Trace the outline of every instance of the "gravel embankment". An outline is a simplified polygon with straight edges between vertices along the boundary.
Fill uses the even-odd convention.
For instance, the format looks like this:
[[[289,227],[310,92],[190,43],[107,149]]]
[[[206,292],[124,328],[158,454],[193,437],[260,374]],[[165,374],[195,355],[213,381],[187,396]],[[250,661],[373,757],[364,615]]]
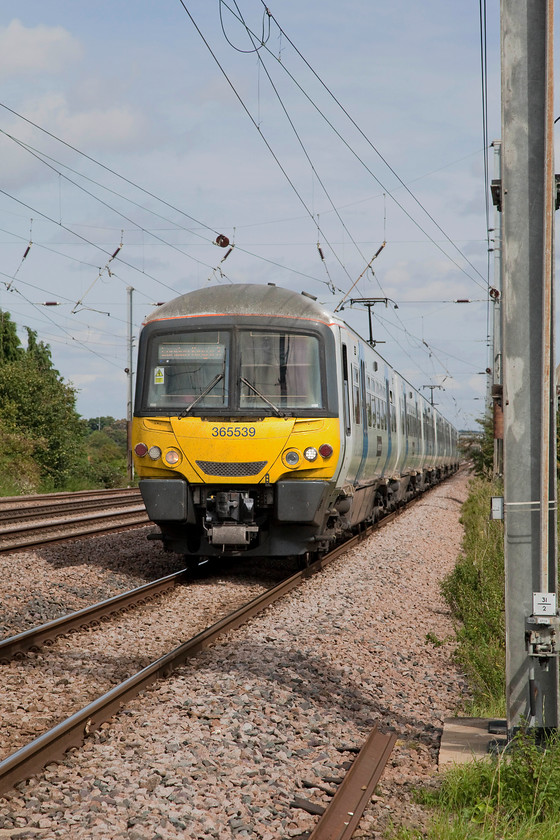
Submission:
[[[149,581],[181,569],[184,565],[182,558],[162,551],[159,542],[149,542],[146,537],[154,528],[150,526],[121,533],[48,546],[33,550],[0,555],[0,574],[2,597],[0,604],[0,639],[12,635],[141,585]]]
[[[100,625],[60,637],[44,646],[37,652],[29,651],[22,661],[14,660],[3,665],[0,686],[0,708],[2,712],[2,726],[0,730],[0,759],[9,755],[169,651],[259,595],[275,582],[269,576],[237,575],[234,583],[214,569],[201,580],[186,577],[185,582],[147,603],[110,617]],[[144,534],[131,534],[74,544],[75,557],[87,554],[88,560],[70,570],[65,566],[54,568],[40,554],[16,556],[4,567],[4,574],[9,570],[12,590],[21,592],[20,575],[22,566],[33,569],[34,586],[31,598],[26,601],[25,622],[20,608],[16,615],[3,617],[7,625],[41,624],[54,613],[63,614],[106,597],[144,583],[134,565],[140,559],[146,577],[153,577],[167,561],[175,568],[179,560],[147,542]],[[113,557],[120,553],[122,568],[119,575],[96,567],[90,582],[90,564],[96,548],[96,558]],[[134,567],[133,581],[124,575],[127,558]],[[76,580],[76,572],[81,576],[81,583]]]
[[[305,788],[307,780],[332,787],[325,779],[343,775],[343,765],[350,757],[336,748],[361,745],[375,723],[400,735],[381,781],[355,836],[370,840],[381,837],[387,822],[421,824],[426,815],[411,800],[410,789],[435,773],[442,720],[459,709],[467,685],[451,662],[453,627],[439,592],[439,581],[453,566],[463,537],[458,515],[467,493],[467,477],[462,473],[438,488],[391,525],[229,637],[138,698],[79,749],[0,801],[0,835],[49,838],[153,840],[160,838],[249,838],[272,840],[295,837],[312,828],[317,818],[291,807],[295,795],[325,805],[329,799],[318,789]],[[90,573],[99,591],[106,586],[108,577],[122,575],[113,560],[106,569],[99,560]],[[67,565],[78,575],[67,583],[77,588],[85,567],[73,566],[67,554]],[[439,647],[427,642],[427,633],[447,641]],[[5,622],[22,610],[32,587]],[[32,564],[18,574],[20,582],[35,569]],[[132,588],[130,578],[117,589]],[[34,570],[33,591],[40,575]],[[14,564],[26,555],[13,555]]]

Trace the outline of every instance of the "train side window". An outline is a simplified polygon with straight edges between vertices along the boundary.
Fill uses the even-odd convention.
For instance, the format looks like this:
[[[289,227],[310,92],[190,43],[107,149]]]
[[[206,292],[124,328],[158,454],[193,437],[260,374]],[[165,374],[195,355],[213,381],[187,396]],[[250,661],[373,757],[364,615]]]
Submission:
[[[343,386],[344,392],[343,396],[344,404],[344,415],[345,431],[346,435],[351,435],[350,412],[350,389],[348,369],[347,347],[346,344],[342,344],[342,357],[343,379]]]

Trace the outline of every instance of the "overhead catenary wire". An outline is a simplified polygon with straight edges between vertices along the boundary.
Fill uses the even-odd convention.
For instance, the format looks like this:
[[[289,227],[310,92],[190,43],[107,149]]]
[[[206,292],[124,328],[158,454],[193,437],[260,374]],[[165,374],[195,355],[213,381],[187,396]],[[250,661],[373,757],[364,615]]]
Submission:
[[[281,267],[284,268],[285,271],[286,267],[284,266]],[[325,250],[326,252],[326,247]],[[312,278],[315,279],[317,278]],[[325,265],[325,267],[326,267],[326,266]],[[96,268],[97,268],[97,267],[96,266]],[[123,280],[123,282],[124,282],[124,281]]]
[[[93,242],[66,225],[58,221],[47,214],[31,206],[19,198],[0,188],[0,193],[51,223],[58,226],[86,244],[91,246],[110,257],[112,252],[107,250],[102,246]],[[121,258],[121,262],[129,268],[145,276],[176,294],[177,290],[164,282],[125,260]]]
[[[183,226],[125,196],[44,153],[0,129],[0,134],[4,134],[22,148],[30,152],[40,161],[48,166],[46,161],[50,161],[108,192],[119,197],[146,212],[172,224],[174,229],[185,230],[209,244],[211,239],[204,237],[195,230]],[[145,194],[189,219],[196,221],[193,217],[161,198],[111,169],[42,127],[14,111],[8,108],[10,112],[39,130],[110,173],[115,175]],[[323,282],[317,277],[288,265],[282,264],[260,254],[256,254],[237,244],[236,248],[240,252],[303,278],[319,282]],[[150,230],[127,218],[123,213],[119,215],[131,222],[135,230],[143,231],[157,239],[163,244],[174,246]],[[70,179],[68,180],[95,200],[103,204],[104,202],[92,193]],[[217,237],[213,229],[202,222],[196,222]],[[205,262],[194,260],[210,269],[215,268]],[[118,210],[105,203],[108,208],[119,214]],[[52,166],[52,168],[59,176],[61,171]],[[56,224],[61,225],[61,221],[51,220]],[[8,107],[0,103],[0,107]]]
[[[343,229],[347,234],[361,257],[365,261],[365,257],[344,221],[331,196],[313,161],[298,131],[292,118],[289,113],[276,85],[273,80],[264,62],[260,53],[257,49],[251,32],[245,23],[236,0],[233,0],[240,19],[250,39],[253,44],[254,50],[257,54],[259,64],[263,69],[271,87],[290,126],[301,148],[313,174],[316,178],[322,189],[333,211],[336,215]],[[317,216],[317,229],[320,233],[320,226]],[[220,10],[224,0],[219,0]],[[229,40],[222,25],[226,39],[231,44]],[[266,42],[262,40],[260,46],[264,46]],[[322,261],[325,262],[323,254]]]
[[[56,169],[53,165],[42,159],[42,156],[26,144],[0,129],[0,133],[4,135],[13,141],[19,146],[26,149],[32,156],[40,160],[46,166],[56,172],[59,177],[64,179],[103,205],[135,226],[139,230],[152,236],[164,244],[178,251],[184,256],[198,263],[203,264],[208,268],[212,268],[212,266],[197,259],[187,252],[179,248],[146,228],[117,209],[89,191],[68,176]],[[64,227],[59,220],[58,224]]]
[[[486,285],[487,280],[470,261],[414,194],[369,138],[303,55],[281,26],[275,16],[271,13],[270,15],[280,32],[335,103],[342,111],[359,133],[414,201],[453,247]],[[349,150],[380,186],[391,198],[416,227],[461,271],[467,275],[471,281],[484,288],[480,281],[473,277],[448,254],[404,207],[374,173],[371,169],[355,151],[302,87],[288,69],[283,61],[279,61],[266,44],[262,47],[275,59],[306,98]],[[236,14],[224,0],[220,0],[229,10],[232,14]],[[261,3],[265,6],[264,0]],[[178,0],[183,4],[183,0]]]
[[[109,277],[111,277],[110,263],[117,257],[123,246],[122,235],[121,231],[121,240],[120,244],[111,255],[103,268],[99,270],[97,277],[92,282],[88,288],[81,297],[75,304],[71,314],[75,314],[78,310],[78,308],[82,305],[85,298],[97,282],[106,271]],[[108,312],[103,314],[109,314]]]
[[[90,353],[96,356],[115,367],[120,369],[120,365],[112,358],[101,354],[89,346],[78,339],[66,330],[45,312],[41,315],[45,317],[66,334],[69,339],[77,344]],[[27,298],[18,288],[15,287],[11,290],[22,297],[29,305],[38,310],[39,308],[37,304]]]
[[[335,102],[337,104],[379,157],[409,194],[451,245],[456,249],[461,256],[479,276],[484,281],[484,285],[480,283],[477,279],[473,277],[444,251],[441,247],[404,208],[395,198],[390,191],[386,189],[382,183],[352,149],[342,136],[313,101],[282,63],[282,67],[292,80],[321,115],[345,144],[360,161],[384,190],[389,193],[391,197],[403,211],[430,240],[449,259],[478,286],[486,290],[488,286],[488,281],[468,259],[466,256],[447,234],[441,226],[417,198],[402,179],[373,144],[353,119],[348,112],[321,79],[290,39],[286,38],[297,53]],[[246,28],[249,35],[253,37],[255,36],[248,27],[241,14],[237,15],[224,0],[219,0],[220,4],[224,4],[228,8],[231,13],[235,15],[242,25]],[[279,24],[275,17],[272,14],[271,17],[274,21],[284,36],[286,34]],[[361,278],[371,263],[371,262],[353,284],[351,288],[354,288],[357,283]],[[266,45],[262,44],[269,54],[276,58]],[[192,18],[185,6],[183,0],[180,1],[192,21]],[[225,76],[231,87],[233,83]],[[259,51],[259,60],[262,64],[262,59]],[[238,10],[237,4],[234,0],[235,5]],[[201,35],[200,30],[197,29]],[[345,297],[350,293],[348,292]]]
[[[197,219],[188,213],[154,194],[91,156],[46,129],[8,106],[4,103],[0,102],[0,107],[11,113],[35,128],[78,154],[118,178],[165,205],[194,222],[200,227],[212,232],[215,237],[220,232],[215,230],[205,223]]]
[[[181,5],[228,84],[267,148],[282,173],[298,199],[306,211],[310,219],[314,220],[314,214],[303,197],[262,131],[260,127],[232,82],[211,46],[185,4],[184,0],[178,0]],[[349,272],[337,255],[335,249],[331,249],[345,274],[351,279]],[[323,238],[328,241],[326,235],[321,231]],[[323,283],[326,281],[318,281]]]

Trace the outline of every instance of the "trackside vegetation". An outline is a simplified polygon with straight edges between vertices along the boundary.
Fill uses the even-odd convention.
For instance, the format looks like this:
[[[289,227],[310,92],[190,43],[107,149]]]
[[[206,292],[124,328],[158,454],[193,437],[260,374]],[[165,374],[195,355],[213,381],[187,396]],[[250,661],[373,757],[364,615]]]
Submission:
[[[442,582],[442,592],[456,622],[456,659],[468,678],[473,699],[465,711],[469,716],[484,716],[499,717],[505,715],[505,635],[503,522],[488,519],[492,496],[502,494],[502,487],[477,476],[471,481],[469,496],[462,509],[462,522],[464,529],[462,551],[453,570]]]
[[[431,824],[421,830],[402,828],[390,835],[396,840],[556,840],[560,835],[560,737],[555,732],[538,745],[530,731],[521,730],[503,752],[455,768],[416,794],[418,801],[434,811]],[[502,522],[489,521],[490,497],[502,494],[502,486],[490,482],[492,449],[487,440],[492,427],[486,420],[481,422],[484,434],[475,464],[476,474],[471,483],[469,497],[463,508],[462,519],[465,531],[461,555],[454,570],[443,582],[442,590],[456,621],[456,660],[468,676],[473,696],[461,714],[491,718],[505,716],[505,651],[503,531]]]
[[[76,389],[62,378],[54,366],[50,347],[37,339],[37,334],[27,327],[27,347],[23,346],[8,312],[0,311],[0,495],[122,486],[126,485],[126,421],[115,421],[111,418],[97,418],[89,423],[76,412]]]
[[[394,837],[400,840],[558,840],[560,820],[560,745],[557,734],[551,735],[544,745],[537,745],[530,734],[522,732],[511,740],[503,754],[456,767],[444,775],[438,788],[418,792],[419,801],[434,809],[435,815],[430,827],[421,831],[401,829]]]

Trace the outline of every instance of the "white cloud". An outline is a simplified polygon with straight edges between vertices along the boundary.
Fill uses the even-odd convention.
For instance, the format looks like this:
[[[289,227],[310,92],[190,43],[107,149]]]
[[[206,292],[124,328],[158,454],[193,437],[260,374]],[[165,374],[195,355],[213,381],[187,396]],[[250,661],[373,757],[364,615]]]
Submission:
[[[27,109],[26,114],[36,123],[48,128],[51,132],[61,137],[68,143],[90,149],[127,147],[140,136],[141,137],[145,129],[145,121],[141,114],[129,105],[102,107],[79,111],[72,111],[64,94],[54,92],[44,96],[40,101],[36,102],[32,112]]]
[[[79,42],[62,26],[51,27],[43,25],[27,28],[19,20],[14,19],[6,27],[0,27],[0,78],[12,78],[18,75],[35,75],[39,73],[56,74],[79,59],[82,54],[82,48]]]

